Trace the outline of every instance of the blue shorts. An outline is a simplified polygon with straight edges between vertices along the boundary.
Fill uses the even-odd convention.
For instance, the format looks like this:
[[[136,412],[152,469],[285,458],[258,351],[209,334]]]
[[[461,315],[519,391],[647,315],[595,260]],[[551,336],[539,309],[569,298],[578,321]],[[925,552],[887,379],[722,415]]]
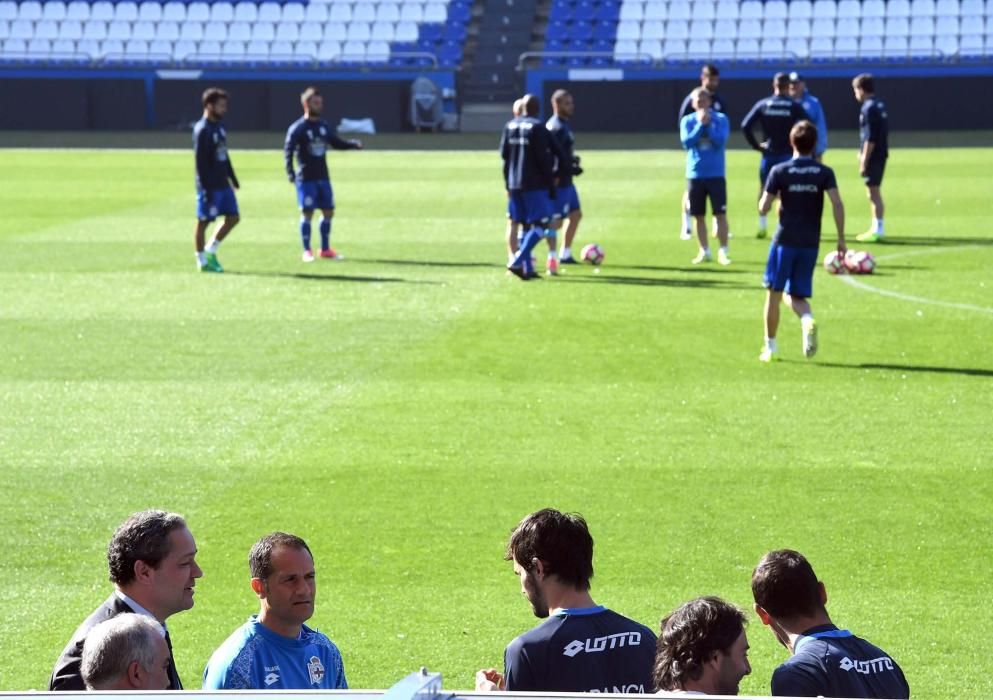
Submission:
[[[316,209],[329,210],[335,208],[332,188],[329,180],[319,180],[315,181],[297,181],[296,186],[299,209],[310,211]]]
[[[209,202],[207,190],[199,190],[197,194],[197,219],[201,221],[212,222],[219,216],[239,216],[239,210],[234,190],[230,187],[222,189],[209,191]]]
[[[574,185],[571,184],[557,189],[557,195],[553,205],[553,218],[566,218],[571,212],[580,210],[580,203],[577,190]]]
[[[788,161],[792,158],[792,154],[764,154],[761,160],[759,172],[760,182],[763,186],[766,184],[771,170],[775,165]]]
[[[812,297],[812,282],[814,270],[818,261],[818,248],[804,248],[780,245],[774,242],[770,247],[764,279],[764,286],[771,291],[784,292],[799,297],[808,298]]]
[[[547,190],[531,190],[527,191],[517,190],[511,190],[511,200],[508,211],[512,213],[512,221],[529,224],[544,224],[552,218],[552,202]]]

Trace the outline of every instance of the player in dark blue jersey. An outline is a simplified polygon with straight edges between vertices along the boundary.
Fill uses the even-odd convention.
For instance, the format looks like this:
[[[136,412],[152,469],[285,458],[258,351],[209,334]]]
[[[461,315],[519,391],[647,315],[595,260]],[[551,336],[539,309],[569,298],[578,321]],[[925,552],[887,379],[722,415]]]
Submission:
[[[860,137],[861,143],[859,155],[860,174],[867,187],[867,194],[871,204],[872,224],[870,230],[855,237],[860,242],[881,242],[885,236],[883,223],[884,205],[880,188],[888,156],[888,115],[886,105],[875,93],[874,79],[872,75],[864,73],[857,76],[853,81],[853,88],[856,100],[861,103],[860,118]]]
[[[737,695],[740,681],[751,669],[747,656],[749,647],[745,630],[747,619],[739,608],[716,597],[703,597],[685,603],[662,620],[661,631],[658,638],[653,677],[656,690],[663,692],[716,695]]]
[[[594,603],[589,592],[592,575],[593,541],[585,521],[578,514],[564,514],[554,509],[543,509],[525,517],[510,536],[506,555],[521,583],[522,592],[528,599],[536,616],[547,621],[513,640],[506,648],[503,675],[493,668],[479,671],[476,676],[477,690],[539,691],[548,692],[646,693],[652,689],[651,675],[655,651],[655,636],[647,627]]]
[[[522,225],[523,236],[518,252],[507,269],[522,279],[532,279],[537,277],[531,259],[531,252],[544,235],[545,227],[552,218],[552,201],[556,198],[555,177],[555,155],[557,150],[547,129],[537,117],[540,111],[540,102],[533,94],[522,97],[524,116],[512,119],[505,125],[500,143],[505,189],[516,220]]]
[[[240,186],[229,157],[225,129],[222,122],[228,108],[228,93],[218,88],[209,88],[202,95],[203,116],[193,127],[193,140],[195,159],[197,202],[197,222],[195,230],[195,246],[198,268],[204,272],[224,272],[217,257],[218,247],[240,220],[238,205],[234,192]],[[223,223],[216,228],[209,244],[204,246],[206,228],[219,216],[225,217]]]
[[[521,227],[520,222],[516,220],[516,212],[514,208],[512,199],[508,197],[507,204],[506,244],[508,255],[508,264],[512,262],[516,255],[520,244],[519,238],[521,231]],[[523,105],[523,100],[519,98],[514,101],[512,108],[512,119],[516,119],[524,116]]]
[[[834,626],[826,610],[827,594],[823,583],[818,580],[810,564],[801,553],[791,550],[776,550],[765,555],[754,569],[751,581],[756,613],[765,625],[769,626],[778,641],[791,653],[791,657],[773,672],[770,690],[774,696],[847,698],[908,698],[911,690],[902,670],[889,654],[849,631]]]
[[[569,122],[574,113],[574,98],[567,90],[555,90],[551,98],[553,116],[546,122],[546,127],[557,145],[559,153],[556,174],[558,179],[556,200],[553,204],[553,218],[549,226],[549,238],[550,252],[548,266],[549,274],[556,274],[558,263],[569,264],[577,264],[571,249],[582,215],[579,197],[573,179],[583,173],[579,156],[574,153],[575,137]],[[563,221],[567,222],[561,250],[556,259],[555,254],[555,233],[562,225]]]
[[[311,249],[311,223],[315,208],[322,211],[320,225],[321,247],[320,258],[338,259],[342,257],[330,246],[331,224],[335,206],[326,158],[327,146],[337,150],[362,149],[362,141],[341,139],[327,122],[321,119],[323,108],[323,99],[316,87],[308,87],[300,96],[305,115],[291,124],[287,132],[284,147],[285,168],[290,182],[296,185],[298,204],[301,212],[300,233],[303,249],[302,258],[304,262],[311,262],[315,259]],[[294,158],[297,166],[294,171]]]
[[[760,183],[759,192],[760,199],[771,168],[779,163],[789,160],[792,153],[789,136],[793,125],[803,119],[808,118],[802,107],[788,96],[789,80],[787,73],[775,73],[773,80],[773,95],[758,101],[744,119],[741,126],[745,137],[750,146],[762,154],[759,172]],[[757,238],[763,239],[767,236],[767,219],[765,215],[759,215]],[[763,140],[759,141],[754,132],[756,125],[762,130]]]
[[[759,205],[760,215],[766,216],[776,198],[780,198],[779,225],[770,247],[764,281],[767,292],[765,307],[765,341],[759,360],[770,363],[777,355],[776,335],[780,318],[780,305],[785,292],[788,302],[801,321],[804,356],[813,357],[817,350],[817,328],[809,302],[812,292],[813,273],[817,263],[821,231],[821,222],[825,193],[829,197],[837,230],[837,250],[842,257],[845,253],[844,211],[833,170],[812,158],[817,139],[816,127],[810,121],[804,120],[792,127],[790,135],[794,158],[772,168]]]
[[[212,655],[204,672],[203,688],[207,690],[346,689],[347,685],[340,651],[327,636],[305,624],[313,615],[317,588],[314,562],[310,549],[302,538],[282,532],[275,532],[261,538],[252,548],[249,557],[252,589],[260,601],[260,612],[238,628]]]
[[[707,91],[710,97],[712,110],[727,115],[726,102],[717,92],[720,82],[720,71],[714,64],[706,64],[701,68],[700,87]],[[689,191],[685,190],[682,201],[682,229],[679,237],[683,240],[691,240],[693,236],[692,228],[693,224],[693,218],[690,214]],[[684,98],[679,110],[679,117],[677,121],[677,128],[682,119],[695,111],[693,104],[693,95],[695,89]],[[717,222],[715,218],[712,236],[717,237]]]

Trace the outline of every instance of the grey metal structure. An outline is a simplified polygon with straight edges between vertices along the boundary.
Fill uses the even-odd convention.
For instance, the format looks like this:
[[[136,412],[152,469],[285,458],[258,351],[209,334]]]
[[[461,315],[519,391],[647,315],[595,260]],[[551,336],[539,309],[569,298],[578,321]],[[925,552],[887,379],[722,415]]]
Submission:
[[[443,119],[442,91],[435,83],[428,78],[422,76],[415,79],[411,84],[410,103],[410,123],[416,129],[426,128],[436,130],[441,127]]]

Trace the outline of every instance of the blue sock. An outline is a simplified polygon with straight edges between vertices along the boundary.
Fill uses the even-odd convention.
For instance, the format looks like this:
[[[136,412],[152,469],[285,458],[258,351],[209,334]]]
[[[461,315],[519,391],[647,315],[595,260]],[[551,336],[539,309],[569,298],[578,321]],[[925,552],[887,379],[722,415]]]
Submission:
[[[326,250],[330,249],[330,242],[331,222],[331,218],[322,218],[320,222],[321,249]]]
[[[303,248],[305,250],[310,250],[311,234],[311,222],[303,219],[300,222],[300,232]]]
[[[517,255],[512,265],[515,266],[523,266],[524,272],[531,275],[534,271],[534,267],[531,261],[531,254],[534,247],[542,240],[542,232],[541,228],[536,226],[528,230],[523,239]]]

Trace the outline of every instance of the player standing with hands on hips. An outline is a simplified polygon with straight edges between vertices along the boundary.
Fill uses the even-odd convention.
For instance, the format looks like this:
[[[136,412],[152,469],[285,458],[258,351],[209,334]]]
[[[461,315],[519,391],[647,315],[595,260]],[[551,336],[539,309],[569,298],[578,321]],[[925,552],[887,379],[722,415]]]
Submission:
[[[228,154],[225,129],[222,122],[227,110],[228,102],[228,93],[220,88],[208,88],[202,95],[203,116],[194,126],[193,135],[196,175],[197,205],[197,222],[195,230],[195,250],[199,271],[221,273],[223,269],[218,260],[217,253],[220,244],[240,220],[238,205],[234,190],[240,187]],[[215,231],[209,245],[204,246],[206,228],[219,216],[224,216],[224,221]]]
[[[860,129],[861,145],[859,153],[859,171],[865,183],[872,210],[872,229],[856,237],[859,242],[881,242],[884,237],[883,217],[884,213],[884,205],[880,189],[888,155],[888,114],[884,102],[875,95],[874,80],[872,75],[864,73],[857,76],[853,81],[854,96],[862,105],[860,113]]]
[[[815,160],[813,156],[817,141],[817,130],[811,121],[803,120],[790,129],[790,139],[794,155],[793,159],[772,168],[759,205],[759,212],[763,217],[768,213],[776,197],[780,198],[779,225],[770,247],[764,281],[767,292],[765,307],[765,342],[759,358],[763,362],[774,361],[777,351],[776,338],[780,317],[779,307],[785,293],[794,312],[800,317],[803,336],[803,352],[806,357],[813,357],[817,350],[817,330],[809,301],[812,294],[813,272],[818,260],[822,213],[825,193],[829,197],[837,230],[837,251],[843,257],[846,251],[844,231],[844,210],[833,170]]]
[[[330,247],[331,223],[335,207],[326,158],[327,146],[337,150],[363,149],[362,141],[341,139],[321,116],[323,109],[323,99],[316,87],[309,87],[300,95],[304,115],[289,127],[284,146],[284,152],[286,171],[290,182],[296,185],[298,204],[301,212],[300,233],[303,250],[302,257],[303,262],[313,262],[314,256],[311,247],[311,224],[315,208],[321,210],[320,232],[321,240],[320,258],[339,259],[343,257]],[[298,166],[294,172],[294,157]]]

